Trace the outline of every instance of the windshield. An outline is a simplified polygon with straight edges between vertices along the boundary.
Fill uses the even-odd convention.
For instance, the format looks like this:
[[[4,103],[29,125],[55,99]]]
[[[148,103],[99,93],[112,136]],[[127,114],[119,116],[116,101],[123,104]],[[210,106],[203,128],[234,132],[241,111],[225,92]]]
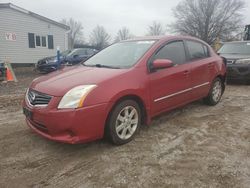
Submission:
[[[71,51],[72,50],[67,50],[62,52],[61,51],[61,56],[65,56],[69,54]]]
[[[117,43],[110,46],[101,51],[91,58],[87,60],[84,64],[84,65],[88,66],[92,66],[99,65],[112,67],[127,68],[128,68],[134,65],[145,53],[150,47],[154,44],[155,40],[150,40],[146,41],[130,41]]]
[[[242,42],[238,43],[225,43],[218,52],[224,54],[250,54],[250,42]]]
[[[71,51],[67,56],[69,57],[73,57],[75,55],[79,55],[81,53],[81,49],[75,49]]]
[[[77,55],[78,56],[85,56],[83,55],[88,56],[92,56],[95,52],[96,54],[96,50],[95,49],[85,48],[78,48],[80,49],[75,49],[68,54],[67,56],[69,57],[73,57]]]

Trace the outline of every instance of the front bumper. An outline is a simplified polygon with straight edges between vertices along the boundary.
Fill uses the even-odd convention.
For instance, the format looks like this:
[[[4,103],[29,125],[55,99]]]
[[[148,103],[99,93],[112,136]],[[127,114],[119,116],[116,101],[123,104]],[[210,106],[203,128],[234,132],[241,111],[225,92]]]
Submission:
[[[250,65],[236,64],[228,64],[227,67],[227,79],[230,80],[243,80],[250,81]]]
[[[60,142],[68,143],[72,144],[79,143],[83,143],[96,140],[102,138],[104,134],[104,129],[106,118],[108,114],[108,103],[100,104],[93,106],[86,107],[78,109],[71,109],[59,110],[56,108],[61,98],[54,96],[47,107],[34,107],[29,105],[25,99],[23,103],[23,107],[29,110],[32,114],[32,118],[26,117],[26,121],[28,125],[33,131],[42,136],[48,139]]]

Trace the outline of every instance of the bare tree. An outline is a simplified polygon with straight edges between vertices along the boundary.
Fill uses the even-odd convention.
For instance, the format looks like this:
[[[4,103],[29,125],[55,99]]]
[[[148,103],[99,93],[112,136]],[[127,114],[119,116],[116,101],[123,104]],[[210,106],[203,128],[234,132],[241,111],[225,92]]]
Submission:
[[[118,42],[122,40],[126,40],[132,38],[133,36],[130,32],[128,28],[126,27],[122,27],[118,32],[116,38],[115,37],[115,42]]]
[[[173,11],[174,15],[177,21],[169,26],[172,30],[181,34],[185,34],[197,37],[211,44],[215,42],[216,38],[221,38],[219,39],[226,40],[233,37],[231,36],[237,33],[242,26],[242,16],[241,11],[245,6],[245,2],[242,0],[182,0]]]
[[[76,21],[72,18],[68,19],[69,20],[65,19],[64,19],[60,22],[62,23],[69,26],[70,27],[69,36],[69,48],[71,48],[72,49],[76,43],[82,43],[83,39],[83,27],[81,22]]]
[[[153,21],[152,25],[149,25],[148,28],[148,35],[154,36],[163,35],[165,34],[165,32],[161,23],[154,21]]]
[[[95,46],[98,49],[102,49],[108,45],[109,43],[110,38],[111,38],[109,34],[108,34],[103,26],[99,26],[99,25],[95,27],[92,32],[90,36],[90,41],[91,45]]]

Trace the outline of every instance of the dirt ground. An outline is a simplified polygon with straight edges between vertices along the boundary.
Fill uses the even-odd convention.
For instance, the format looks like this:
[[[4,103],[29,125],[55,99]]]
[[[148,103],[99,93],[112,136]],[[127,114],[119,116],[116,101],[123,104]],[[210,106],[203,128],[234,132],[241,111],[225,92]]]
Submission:
[[[144,126],[136,137],[131,143],[118,147],[110,144],[104,140],[97,141],[92,143],[77,145],[68,145],[49,141],[35,134],[26,126],[21,109],[21,103],[26,88],[32,79],[36,77],[35,73],[26,74],[20,69],[17,74],[19,83],[0,84],[0,187],[104,187],[226,187],[250,187],[250,86],[240,85],[228,85],[221,102],[216,107],[208,107],[199,101],[154,119],[150,126]]]

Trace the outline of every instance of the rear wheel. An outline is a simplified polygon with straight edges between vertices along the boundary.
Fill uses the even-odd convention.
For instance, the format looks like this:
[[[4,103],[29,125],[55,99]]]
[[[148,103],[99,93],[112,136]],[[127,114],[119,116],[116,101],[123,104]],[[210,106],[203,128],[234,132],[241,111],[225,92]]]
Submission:
[[[220,100],[222,96],[223,92],[223,84],[221,79],[220,78],[216,78],[213,82],[211,88],[207,97],[205,99],[204,97],[204,102],[209,105],[213,106],[217,104]]]
[[[131,100],[126,100],[124,101],[123,101],[117,105],[115,107],[111,113],[110,117],[107,124],[107,134],[112,143],[116,144],[117,145],[121,145],[130,142],[133,138],[134,136],[137,132],[141,124],[141,111],[139,106],[135,101]]]

